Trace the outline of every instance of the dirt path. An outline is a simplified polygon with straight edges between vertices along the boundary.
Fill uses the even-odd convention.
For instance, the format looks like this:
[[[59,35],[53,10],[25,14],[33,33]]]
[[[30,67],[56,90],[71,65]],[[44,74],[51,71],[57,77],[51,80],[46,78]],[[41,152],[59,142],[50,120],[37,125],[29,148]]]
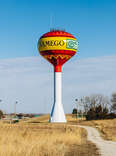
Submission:
[[[100,152],[101,156],[116,156],[116,142],[110,141],[106,141],[101,138],[99,132],[98,133],[97,129],[87,126],[79,126],[86,129],[88,133],[88,140],[94,143],[95,143],[98,148]]]

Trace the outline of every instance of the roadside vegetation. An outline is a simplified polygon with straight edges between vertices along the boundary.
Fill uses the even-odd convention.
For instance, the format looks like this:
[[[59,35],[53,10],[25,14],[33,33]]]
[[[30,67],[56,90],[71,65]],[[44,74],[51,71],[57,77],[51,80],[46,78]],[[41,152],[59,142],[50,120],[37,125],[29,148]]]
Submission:
[[[108,119],[106,120],[98,120],[86,121],[82,121],[78,123],[81,125],[91,126],[94,127],[98,129],[101,135],[104,139],[109,140],[116,141],[116,119]]]
[[[110,98],[101,94],[96,94],[88,96],[86,96],[79,100],[80,99],[76,99],[77,104],[77,108],[74,108],[72,112],[72,115],[74,119],[75,116],[75,120],[77,117],[77,123],[80,124],[88,126],[92,126],[98,129],[99,130],[101,135],[104,139],[109,140],[116,141],[116,93],[112,93],[111,99],[108,99]],[[75,121],[73,120],[73,124]]]

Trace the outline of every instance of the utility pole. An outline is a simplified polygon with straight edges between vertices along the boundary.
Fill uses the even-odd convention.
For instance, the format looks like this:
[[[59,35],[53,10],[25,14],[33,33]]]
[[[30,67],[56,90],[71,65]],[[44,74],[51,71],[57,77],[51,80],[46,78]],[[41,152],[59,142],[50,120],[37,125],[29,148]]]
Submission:
[[[14,112],[16,118],[16,106],[18,103],[18,101],[16,101],[14,105]]]

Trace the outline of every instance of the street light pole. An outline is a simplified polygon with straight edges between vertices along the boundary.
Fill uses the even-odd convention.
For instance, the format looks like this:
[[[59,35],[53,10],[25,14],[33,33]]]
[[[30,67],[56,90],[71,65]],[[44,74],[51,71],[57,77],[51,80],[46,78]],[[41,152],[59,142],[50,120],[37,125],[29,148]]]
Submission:
[[[0,104],[2,102],[1,98],[0,100]]]
[[[81,114],[79,115],[81,115],[81,119],[83,119],[84,115],[83,117],[84,114],[82,108],[83,106],[84,108],[84,97],[80,99],[75,99],[75,100],[77,103],[77,109],[79,109]]]
[[[78,117],[78,99],[75,99],[77,108],[77,119]]]

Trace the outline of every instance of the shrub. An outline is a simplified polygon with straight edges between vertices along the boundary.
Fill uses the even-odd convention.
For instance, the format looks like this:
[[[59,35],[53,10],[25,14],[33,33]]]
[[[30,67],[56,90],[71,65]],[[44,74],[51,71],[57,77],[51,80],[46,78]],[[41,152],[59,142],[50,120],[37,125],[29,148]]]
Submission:
[[[0,110],[0,120],[2,118],[3,114],[2,110]]]
[[[108,118],[108,114],[109,116],[109,118],[114,116],[110,115],[108,113],[108,109],[106,107],[104,108],[100,105],[99,105],[97,106],[93,108],[93,107],[89,109],[86,115],[86,120],[93,120],[102,119],[106,119],[107,116]]]
[[[75,115],[77,114],[77,109],[75,107],[72,112],[72,114],[76,114]]]

